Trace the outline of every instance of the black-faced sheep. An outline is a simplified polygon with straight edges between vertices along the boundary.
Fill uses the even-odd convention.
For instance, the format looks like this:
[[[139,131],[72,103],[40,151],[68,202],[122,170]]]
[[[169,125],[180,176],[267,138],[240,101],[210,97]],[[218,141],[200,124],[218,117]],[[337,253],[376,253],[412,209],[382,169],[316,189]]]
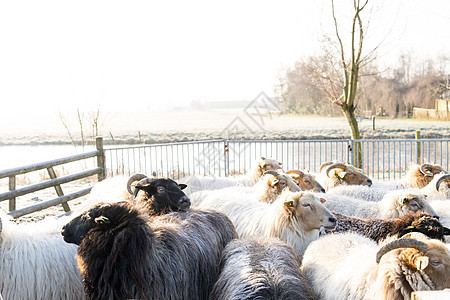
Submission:
[[[303,191],[321,192],[325,193],[325,190],[315,178],[312,174],[308,174],[300,170],[290,170],[285,173],[291,176],[294,181],[300,188]]]
[[[181,179],[180,182],[185,183],[189,186],[186,191],[187,196],[191,194],[198,191],[222,189],[227,187],[238,186],[252,186],[258,182],[264,172],[272,170],[275,171],[282,169],[282,163],[272,159],[261,157],[261,159],[257,161],[252,169],[247,173],[242,175],[226,177],[200,176],[192,176]]]
[[[299,192],[295,193],[285,190],[276,201],[270,204],[258,201],[243,201],[240,198],[230,199],[223,201],[219,198],[209,199],[207,198],[202,202],[200,207],[207,208],[214,208],[224,213],[231,219],[237,230],[239,237],[262,236],[279,238],[293,247],[299,259],[310,242],[318,238],[321,230],[332,230],[336,224],[336,220],[329,210],[323,206],[324,199],[317,197],[310,193]]]
[[[372,240],[354,233],[334,234],[326,236],[312,243],[305,252],[302,264],[302,271],[311,283],[316,294],[321,299],[347,299],[351,300],[362,299],[391,299],[396,300],[405,299],[409,300],[413,291],[424,290],[438,290],[450,287],[450,252],[444,243],[434,239],[430,239],[419,233],[409,233],[403,238],[391,242],[380,247]]]
[[[445,241],[444,236],[446,235],[450,235],[450,230],[442,225],[439,220],[427,214],[420,212],[414,213],[410,213],[398,218],[381,219],[377,218],[361,218],[348,216],[332,211],[333,215],[337,218],[337,224],[335,229],[331,231],[332,233],[349,232],[354,232],[372,239],[378,242],[392,236],[400,237],[411,232],[420,232],[428,236],[428,237]]]
[[[404,190],[388,192],[381,201],[377,202],[354,199],[349,197],[332,194],[325,194],[327,201],[325,205],[328,209],[350,216],[354,216],[366,218],[370,217],[387,218],[392,218],[399,217],[410,212],[415,212],[421,210],[435,217],[440,217],[438,215],[428,202],[423,194]]]
[[[180,184],[169,178],[142,178],[135,186],[133,195],[134,195],[133,202],[144,204],[149,210],[151,215],[158,215],[167,213],[173,211],[185,211],[189,209],[191,204],[190,200],[182,190],[186,188],[186,184]]]
[[[291,246],[275,238],[254,238],[246,240],[233,240],[226,246],[222,254],[221,265],[221,273],[212,291],[210,299],[221,300],[279,299],[288,300],[315,299],[312,288],[299,269],[300,266]]]
[[[145,204],[149,209],[149,213],[157,215],[167,213],[173,211],[184,211],[190,208],[190,200],[182,190],[186,188],[186,184],[180,184],[169,178],[149,178],[145,175],[141,174],[135,174],[131,177],[117,176],[113,177],[100,182],[94,186],[87,200],[84,201],[80,207],[76,209],[77,213],[83,212],[98,203],[109,202],[116,202],[125,201],[136,202]]]
[[[351,165],[345,163],[339,162],[327,162],[322,164],[320,168],[320,173],[326,166],[327,168],[325,172],[326,177],[323,180],[322,184],[326,191],[340,185],[361,185],[372,186],[372,181],[370,178],[363,174],[361,169],[358,169]]]
[[[404,180],[405,184],[411,187],[420,189],[428,185],[433,179],[435,175],[445,171],[440,165],[436,164],[423,164],[419,165],[415,164],[409,167],[405,175]]]
[[[200,211],[174,212],[164,215],[150,217],[146,209],[138,207],[126,202],[96,205],[87,212],[69,222],[63,229],[62,234],[66,242],[78,244],[77,259],[84,280],[86,291],[90,299],[124,299],[128,298],[151,299],[207,299],[219,272],[218,268],[221,252],[228,242],[237,237],[234,227],[229,219],[223,214],[213,211]]]
[[[0,216],[0,293],[6,299],[86,299],[83,287],[82,278],[75,259],[76,246],[65,243],[60,234],[60,226],[50,220],[46,220],[32,224],[26,223],[16,224],[6,216]]]

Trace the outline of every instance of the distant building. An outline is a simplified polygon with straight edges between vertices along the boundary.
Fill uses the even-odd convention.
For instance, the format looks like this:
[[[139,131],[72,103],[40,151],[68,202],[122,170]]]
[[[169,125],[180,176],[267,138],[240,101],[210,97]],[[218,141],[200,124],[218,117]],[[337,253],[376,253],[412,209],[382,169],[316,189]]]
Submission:
[[[413,110],[413,115],[415,119],[424,119],[445,120],[450,120],[450,99],[445,99],[447,100],[436,100],[435,105],[435,109],[430,109],[418,108],[414,107]]]

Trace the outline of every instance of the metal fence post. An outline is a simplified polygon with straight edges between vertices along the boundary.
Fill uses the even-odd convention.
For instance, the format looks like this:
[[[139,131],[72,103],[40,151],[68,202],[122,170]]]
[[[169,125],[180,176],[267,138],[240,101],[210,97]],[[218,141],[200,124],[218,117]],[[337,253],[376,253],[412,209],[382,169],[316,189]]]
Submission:
[[[14,175],[10,176],[9,177],[9,190],[15,190],[16,188],[16,176]],[[14,197],[9,199],[9,211],[14,211],[16,208],[16,198]]]
[[[224,169],[225,173],[224,175],[225,177],[229,175],[229,140],[224,140]]]
[[[102,168],[102,172],[98,174],[98,181],[100,181],[104,180],[106,176],[106,172],[105,155],[103,147],[103,138],[101,137],[96,137],[96,148],[99,152],[98,156],[97,157],[97,166],[100,168]]]

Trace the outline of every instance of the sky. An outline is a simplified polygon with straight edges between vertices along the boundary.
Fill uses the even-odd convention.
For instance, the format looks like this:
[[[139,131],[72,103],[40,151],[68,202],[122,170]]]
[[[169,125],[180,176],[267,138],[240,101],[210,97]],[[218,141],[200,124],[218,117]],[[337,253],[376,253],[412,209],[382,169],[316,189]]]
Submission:
[[[51,0],[9,0],[0,2],[0,120],[12,122],[21,118],[32,118],[40,114],[74,110],[133,111],[137,109],[157,110],[188,105],[192,101],[224,101],[251,100],[262,91],[271,96],[280,76],[300,58],[317,53],[321,35],[330,30],[330,2],[325,0],[237,1],[181,1],[141,1],[81,0],[73,1]],[[450,53],[450,0],[407,0],[399,1],[377,0],[368,33],[368,48],[383,40],[379,55],[383,64],[394,65],[396,55],[408,51],[419,57],[430,57]],[[348,13],[341,0],[337,0],[338,18]]]

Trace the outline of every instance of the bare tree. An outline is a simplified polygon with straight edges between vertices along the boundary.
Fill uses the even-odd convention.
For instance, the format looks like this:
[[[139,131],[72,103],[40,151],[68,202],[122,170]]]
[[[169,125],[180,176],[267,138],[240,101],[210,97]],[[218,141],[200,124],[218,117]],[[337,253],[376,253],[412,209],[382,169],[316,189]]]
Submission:
[[[322,56],[315,58],[310,66],[310,70],[311,74],[331,102],[339,106],[346,118],[350,128],[352,140],[359,140],[361,137],[359,127],[356,117],[355,111],[357,107],[358,85],[362,68],[374,59],[374,52],[379,45],[363,56],[363,44],[365,36],[365,29],[362,22],[361,13],[367,6],[368,0],[363,1],[357,0],[353,0],[353,13],[351,19],[350,41],[348,47],[345,47],[341,33],[341,28],[338,22],[336,15],[334,0],[331,0],[332,15],[334,27],[334,35],[326,36],[322,46],[324,53]],[[357,166],[361,167],[362,163],[362,151],[357,142],[357,158],[354,162]]]

